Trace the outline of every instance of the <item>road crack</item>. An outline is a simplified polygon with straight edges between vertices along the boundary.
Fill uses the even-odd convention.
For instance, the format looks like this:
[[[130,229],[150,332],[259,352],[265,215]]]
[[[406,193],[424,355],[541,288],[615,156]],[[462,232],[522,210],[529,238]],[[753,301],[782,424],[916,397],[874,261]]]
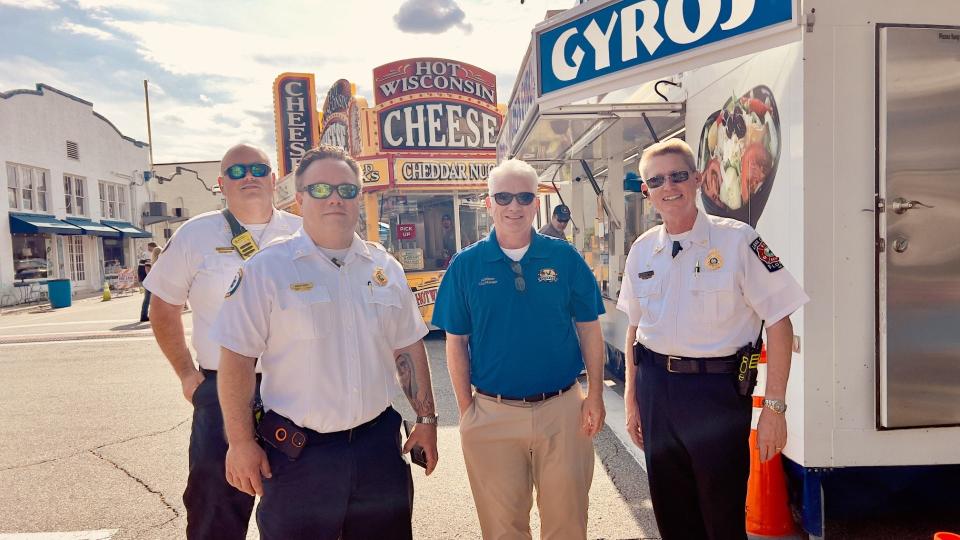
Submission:
[[[90,450],[89,453],[102,460],[110,464],[115,468],[125,474],[130,478],[145,488],[149,492],[158,496],[164,507],[174,514],[172,520],[180,517],[179,511],[167,502],[166,498],[162,492],[153,488],[149,484],[132,473],[127,469],[118,463],[106,457],[95,450]]]
[[[178,428],[193,418],[189,417],[168,428],[158,431],[137,435],[123,439],[106,443],[89,449],[83,449],[67,455],[37,461],[24,464],[14,465],[8,467],[0,468],[0,472],[21,469],[55,462],[77,456],[85,453],[94,452],[112,446],[140,439],[168,433]]]

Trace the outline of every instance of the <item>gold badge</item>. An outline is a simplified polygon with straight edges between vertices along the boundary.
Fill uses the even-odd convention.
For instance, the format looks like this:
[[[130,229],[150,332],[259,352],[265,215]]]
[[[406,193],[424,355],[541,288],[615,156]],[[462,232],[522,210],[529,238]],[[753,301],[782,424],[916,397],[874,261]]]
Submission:
[[[295,283],[290,285],[290,289],[297,292],[300,292],[312,290],[315,285],[311,282],[305,282],[303,283]]]
[[[388,279],[384,269],[381,267],[377,267],[374,272],[373,277],[374,282],[379,286],[384,286],[388,284]]]
[[[236,250],[235,249],[234,247],[216,247],[216,251],[217,253],[226,254],[232,253]]]
[[[716,270],[720,269],[723,265],[723,259],[718,249],[714,248],[708,254],[706,260],[706,266],[711,270]]]

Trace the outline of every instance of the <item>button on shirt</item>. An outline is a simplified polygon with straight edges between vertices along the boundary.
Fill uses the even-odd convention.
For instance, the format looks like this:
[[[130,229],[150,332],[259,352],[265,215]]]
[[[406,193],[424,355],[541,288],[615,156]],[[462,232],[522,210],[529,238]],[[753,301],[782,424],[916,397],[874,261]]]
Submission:
[[[635,241],[629,252],[617,308],[627,314],[631,325],[637,327],[636,339],[646,347],[661,354],[691,357],[711,357],[732,355],[744,345],[756,339],[762,319],[769,326],[788,316],[810,300],[796,280],[758,238],[758,234],[748,225],[735,220],[710,216],[699,210],[694,227],[681,242],[682,249],[674,259],[671,255],[672,240],[662,225],[647,232]],[[752,246],[760,246],[761,256]]]
[[[519,291],[511,262],[500,247],[494,229],[487,238],[464,249],[452,261],[441,282],[432,319],[434,325],[452,334],[469,336],[471,383],[483,391],[512,396],[523,396],[563,389],[578,376],[584,365],[574,322],[596,321],[604,309],[596,279],[580,255],[568,242],[534,233],[529,248],[520,261],[525,291]]]
[[[263,372],[261,395],[265,409],[275,411],[301,426],[321,432],[343,431],[372,419],[382,412],[399,391],[394,351],[415,343],[429,333],[399,263],[377,244],[362,241],[356,234],[340,268],[324,255],[302,228],[288,239],[270,246],[247,261],[214,326],[212,338],[226,348],[247,357],[259,357]]]
[[[189,300],[193,323],[191,343],[197,354],[197,361],[202,368],[216,370],[219,364],[220,352],[219,344],[210,339],[209,332],[224,300],[224,295],[243,260],[231,243],[233,237],[228,223],[220,211],[213,211],[196,216],[185,223],[176,231],[144,282],[145,288],[166,302],[180,306]],[[274,209],[272,217],[260,236],[258,244],[261,248],[275,239],[291,235],[300,227],[301,217]]]

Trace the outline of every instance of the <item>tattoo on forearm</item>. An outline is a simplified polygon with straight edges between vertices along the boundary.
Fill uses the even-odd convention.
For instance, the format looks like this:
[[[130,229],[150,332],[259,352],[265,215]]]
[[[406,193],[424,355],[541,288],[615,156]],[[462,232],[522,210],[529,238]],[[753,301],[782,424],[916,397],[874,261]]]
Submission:
[[[432,397],[429,392],[423,392],[428,395],[422,396],[419,395],[421,388],[417,381],[417,372],[411,355],[405,352],[398,355],[395,360],[398,376],[402,389],[415,412],[419,415],[428,415],[434,413],[434,405]]]

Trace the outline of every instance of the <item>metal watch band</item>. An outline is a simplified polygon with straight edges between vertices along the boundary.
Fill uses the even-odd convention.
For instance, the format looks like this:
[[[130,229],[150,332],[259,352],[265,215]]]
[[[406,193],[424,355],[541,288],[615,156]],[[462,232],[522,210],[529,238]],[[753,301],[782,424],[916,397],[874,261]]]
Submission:
[[[438,424],[438,415],[432,415],[428,416],[417,416],[415,422],[419,424],[432,424],[434,425]]]
[[[783,414],[786,412],[787,408],[786,402],[782,400],[772,399],[764,399],[763,406],[779,414]]]

